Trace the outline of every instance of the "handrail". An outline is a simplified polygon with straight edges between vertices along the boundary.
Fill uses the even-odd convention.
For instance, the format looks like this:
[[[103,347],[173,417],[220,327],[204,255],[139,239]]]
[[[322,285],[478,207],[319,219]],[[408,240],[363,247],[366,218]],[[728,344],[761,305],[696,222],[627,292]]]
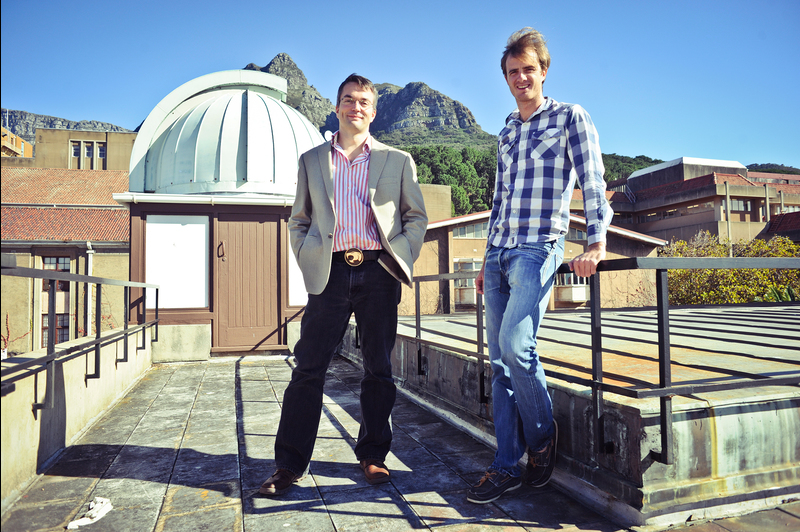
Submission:
[[[597,272],[643,269],[656,270],[657,323],[659,354],[659,387],[639,390],[603,382],[600,283],[600,277],[597,273],[589,278],[592,355],[592,379],[590,380],[546,369],[545,374],[571,383],[586,385],[592,389],[592,405],[597,445],[593,446],[595,454],[613,452],[613,446],[605,441],[602,412],[603,391],[638,399],[660,397],[661,453],[656,453],[655,458],[665,464],[674,464],[672,429],[672,397],[676,395],[778,385],[800,385],[800,375],[787,377],[765,377],[714,384],[672,386],[671,377],[671,362],[669,329],[668,270],[679,269],[800,269],[800,258],[786,257],[657,257],[636,257],[601,261],[597,266]],[[423,365],[421,344],[434,344],[421,339],[420,298],[420,282],[476,278],[479,272],[459,272],[446,274],[414,276],[416,299],[416,342],[418,346],[418,367],[421,372]],[[484,392],[484,363],[488,358],[483,352],[483,316],[482,299],[479,293],[476,302],[476,328],[478,332],[478,350],[475,355],[480,365],[480,402],[489,402]],[[569,265],[565,263],[558,268],[556,273],[571,273]]]
[[[120,337],[124,338],[123,358],[115,362],[128,362],[128,336],[151,327],[155,327],[155,337],[152,341],[158,342],[158,309],[159,285],[98,277],[71,273],[22,267],[16,267],[15,260],[4,253],[2,259],[2,275],[48,280],[49,284],[49,294],[55,294],[56,281],[78,282],[98,285],[96,297],[95,325],[96,333],[95,338],[57,351],[54,332],[48,333],[47,354],[3,368],[0,372],[2,379],[2,396],[11,393],[15,388],[14,382],[25,377],[24,370],[45,364],[46,373],[45,400],[41,403],[32,403],[33,410],[54,408],[55,403],[55,364],[64,362],[88,353],[93,349],[95,353],[94,373],[85,375],[86,380],[100,378],[100,348],[117,341]],[[102,285],[122,286],[124,293],[124,311],[123,330],[101,337],[101,317]],[[145,309],[142,315],[142,323],[129,328],[130,296],[130,288],[155,288],[155,319],[147,322],[146,311],[146,290],[142,291],[142,304]],[[56,324],[55,304],[48,304],[48,324]],[[146,348],[144,333],[143,336],[141,350]]]

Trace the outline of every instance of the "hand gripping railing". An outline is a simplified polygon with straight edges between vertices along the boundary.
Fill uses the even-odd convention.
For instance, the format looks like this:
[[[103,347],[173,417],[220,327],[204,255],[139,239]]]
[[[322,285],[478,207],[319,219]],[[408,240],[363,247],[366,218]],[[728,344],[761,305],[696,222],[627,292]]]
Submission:
[[[52,296],[48,308],[48,322],[50,329],[48,336],[47,355],[36,358],[2,369],[2,396],[13,391],[15,381],[24,378],[23,370],[46,364],[46,383],[45,398],[42,403],[32,403],[33,410],[54,408],[56,365],[94,350],[95,358],[94,373],[85,375],[86,380],[100,378],[100,359],[101,347],[112,343],[121,337],[125,339],[123,343],[123,357],[115,362],[128,362],[128,346],[127,337],[150,327],[155,327],[154,343],[158,341],[158,307],[159,285],[111,279],[47,270],[17,267],[8,264],[5,253],[3,259],[2,275],[37,279],[46,279],[49,283],[49,294],[55,294],[56,281],[78,282],[97,285],[96,296],[96,308],[94,317],[96,333],[94,339],[56,351],[55,316],[55,306]],[[124,286],[124,313],[123,330],[101,338],[101,319],[102,285]],[[155,319],[147,322],[146,290],[142,290],[142,323],[132,327],[129,326],[130,288],[155,288]],[[142,344],[138,349],[146,349],[144,334],[142,337]]]
[[[613,453],[613,445],[606,441],[602,414],[603,392],[609,392],[632,398],[660,397],[661,452],[654,457],[665,464],[674,464],[672,420],[672,397],[697,393],[780,385],[800,385],[800,375],[781,377],[762,376],[757,379],[745,379],[714,384],[698,384],[673,386],[671,378],[671,367],[667,271],[675,269],[800,269],[800,259],[791,257],[771,258],[665,258],[632,258],[608,260],[599,263],[596,271],[655,270],[656,276],[657,321],[659,361],[659,384],[657,388],[635,389],[603,382],[603,371],[600,284],[600,277],[597,273],[589,278],[592,379],[588,380],[554,370],[544,370],[547,376],[590,387],[592,391],[592,405],[597,453]],[[461,351],[452,347],[421,340],[421,305],[420,282],[476,278],[478,272],[460,272],[452,274],[430,275],[415,277],[416,313],[416,340],[418,347],[418,368],[424,374],[421,346],[424,343],[455,351]],[[487,402],[484,380],[484,365],[488,358],[484,353],[482,296],[478,294],[476,300],[476,323],[478,334],[478,351],[471,354],[479,359],[480,402]],[[571,273],[567,263],[560,265],[557,273]]]

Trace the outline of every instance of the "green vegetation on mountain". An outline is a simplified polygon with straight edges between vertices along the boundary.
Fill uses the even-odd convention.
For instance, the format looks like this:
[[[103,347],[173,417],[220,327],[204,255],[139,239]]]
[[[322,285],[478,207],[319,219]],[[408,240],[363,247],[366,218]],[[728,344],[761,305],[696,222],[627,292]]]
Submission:
[[[417,166],[419,182],[423,183],[447,185],[451,186],[452,210],[455,216],[488,210],[492,201],[496,171],[496,153],[494,147],[481,149],[470,147],[457,148],[440,144],[424,146],[407,146],[402,148],[411,154]]]
[[[748,171],[784,174],[800,175],[800,169],[794,167],[771,163],[767,163],[765,164],[753,164],[747,165]]]
[[[603,162],[605,169],[605,173],[604,178],[606,182],[610,182],[629,177],[634,171],[664,162],[663,160],[655,159],[642,155],[633,158],[621,155],[613,154],[602,154]]]

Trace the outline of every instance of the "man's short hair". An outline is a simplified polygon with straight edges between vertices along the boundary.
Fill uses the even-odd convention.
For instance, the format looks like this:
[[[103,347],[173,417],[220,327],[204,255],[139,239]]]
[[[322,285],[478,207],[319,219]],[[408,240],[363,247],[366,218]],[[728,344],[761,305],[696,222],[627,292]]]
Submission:
[[[377,93],[373,83],[367,78],[354,73],[346,78],[340,85],[338,90],[336,107],[338,107],[341,101],[343,91],[345,86],[349,83],[356,83],[361,90],[368,90],[373,93],[373,108],[377,108]]]
[[[549,69],[550,63],[550,56],[544,36],[536,30],[530,27],[526,27],[511,35],[508,39],[506,47],[501,59],[501,66],[504,76],[506,76],[506,62],[509,57],[518,57],[531,51],[535,52],[538,59],[541,70],[545,70]]]

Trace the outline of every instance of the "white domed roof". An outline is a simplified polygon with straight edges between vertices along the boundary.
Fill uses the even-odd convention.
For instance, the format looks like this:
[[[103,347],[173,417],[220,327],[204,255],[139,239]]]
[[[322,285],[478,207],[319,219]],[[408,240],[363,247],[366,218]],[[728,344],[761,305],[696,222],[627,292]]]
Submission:
[[[195,79],[173,91],[152,111],[141,127],[133,148],[130,171],[130,191],[166,194],[210,194],[251,193],[294,196],[299,155],[324,141],[322,135],[302,114],[284,103],[286,91],[286,80],[263,72],[239,70],[215,73]]]

